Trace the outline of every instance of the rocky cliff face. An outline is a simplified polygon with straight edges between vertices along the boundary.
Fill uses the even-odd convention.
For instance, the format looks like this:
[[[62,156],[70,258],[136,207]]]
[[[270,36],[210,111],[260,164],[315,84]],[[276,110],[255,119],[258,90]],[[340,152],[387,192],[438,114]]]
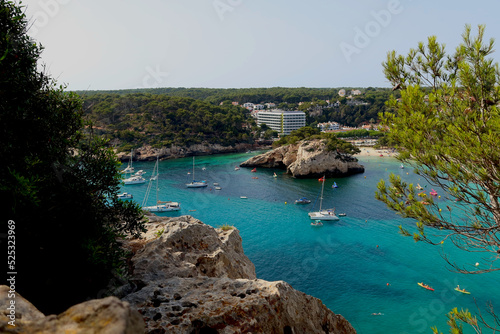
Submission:
[[[360,165],[357,159],[349,155],[333,151],[326,150],[325,144],[324,140],[310,140],[306,141],[302,141],[296,144],[283,146],[251,158],[240,165],[243,167],[262,167],[286,169],[286,172],[297,178],[321,177],[325,175],[327,177],[341,177],[364,172],[364,166]]]
[[[0,306],[4,311],[0,313],[0,333],[73,333],[77,334],[98,333],[128,334],[145,333],[153,334],[170,333],[271,333],[352,334],[357,333],[345,318],[332,312],[319,300],[294,289],[284,281],[270,282],[256,278],[254,265],[244,254],[238,229],[215,229],[189,216],[172,218],[150,215],[146,234],[140,239],[128,240],[123,245],[133,253],[130,265],[133,271],[130,283],[118,289],[115,294],[122,299],[114,297],[88,301],[74,306],[59,315],[45,316],[19,295],[16,296],[16,327],[9,325],[9,300],[7,296],[9,287],[0,285]]]
[[[174,218],[159,218],[152,216],[153,221],[147,225],[148,231],[144,239],[131,241],[126,245],[136,253],[131,260],[134,265],[133,279],[140,289],[128,293],[123,299],[136,307],[143,316],[149,333],[327,333],[356,333],[346,319],[330,311],[320,300],[293,289],[290,285],[282,281],[272,282],[256,279],[254,265],[243,253],[239,232],[235,229],[224,230],[212,228],[189,216]]]
[[[168,148],[154,148],[148,145],[135,149],[133,153],[133,157],[134,161],[155,161],[157,156],[161,159],[173,159],[196,155],[207,155],[225,153],[229,153],[244,152],[248,150],[262,149],[264,147],[268,147],[272,142],[262,142],[255,144],[237,144],[233,146],[224,146],[217,144],[202,144],[192,145],[188,147],[173,146]],[[129,161],[130,157],[130,152],[121,152],[117,154],[118,159],[124,162]]]

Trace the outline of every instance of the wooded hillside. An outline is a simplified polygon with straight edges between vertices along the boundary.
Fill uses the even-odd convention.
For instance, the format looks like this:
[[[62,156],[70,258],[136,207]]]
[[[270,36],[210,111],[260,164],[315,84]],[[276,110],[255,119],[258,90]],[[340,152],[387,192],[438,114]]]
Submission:
[[[303,110],[306,114],[306,124],[314,127],[317,123],[332,121],[351,127],[356,127],[364,123],[376,123],[380,112],[385,111],[385,102],[394,94],[399,94],[387,88],[367,88],[362,90],[362,94],[349,98],[339,96],[337,88],[291,88],[276,87],[270,88],[224,89],[198,88],[166,88],[108,91],[95,91],[79,92],[85,102],[85,111],[93,122],[98,132],[111,140],[111,144],[121,150],[126,150],[146,144],[156,147],[187,146],[204,142],[227,146],[239,143],[252,143],[263,134],[270,138],[270,131],[261,131],[247,109],[240,107],[244,103],[274,103],[277,108],[287,110]],[[240,106],[234,106],[231,102],[238,102]]]
[[[186,146],[203,142],[231,145],[238,143],[253,142],[248,125],[253,122],[249,118],[247,109],[234,106],[215,106],[206,102],[187,98],[152,94],[137,93],[128,95],[108,94],[96,94],[85,98],[85,109],[87,114],[93,122],[98,132],[111,140],[112,144],[124,150],[145,144],[149,144],[158,147],[168,147],[172,145]]]

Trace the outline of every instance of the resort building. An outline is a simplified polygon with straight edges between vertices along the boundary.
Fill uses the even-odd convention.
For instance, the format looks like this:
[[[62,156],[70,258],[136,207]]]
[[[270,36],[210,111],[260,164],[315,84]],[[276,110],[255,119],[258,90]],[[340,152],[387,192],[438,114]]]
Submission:
[[[324,123],[320,123],[316,126],[320,129],[321,132],[330,131],[340,130],[341,128],[340,124],[336,122],[328,122]]]
[[[281,135],[287,135],[291,133],[291,131],[296,130],[306,125],[306,117],[305,112],[299,111],[270,110],[272,111],[259,111],[257,114],[257,125],[265,124],[272,129],[276,131]]]
[[[244,108],[250,109],[248,108],[254,109],[254,104],[249,102],[245,103],[243,105]]]

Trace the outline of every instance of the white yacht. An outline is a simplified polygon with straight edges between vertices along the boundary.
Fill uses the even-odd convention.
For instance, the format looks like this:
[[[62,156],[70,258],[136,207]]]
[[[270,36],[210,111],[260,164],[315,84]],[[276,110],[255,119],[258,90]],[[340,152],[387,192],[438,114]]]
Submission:
[[[141,176],[133,176],[129,178],[123,180],[123,183],[126,185],[141,184],[146,182],[146,179]]]

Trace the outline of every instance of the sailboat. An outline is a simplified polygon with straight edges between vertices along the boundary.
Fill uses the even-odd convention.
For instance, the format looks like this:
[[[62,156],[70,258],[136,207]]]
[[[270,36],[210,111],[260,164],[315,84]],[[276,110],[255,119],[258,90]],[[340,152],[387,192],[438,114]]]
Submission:
[[[144,199],[141,205],[143,210],[151,212],[159,212],[176,211],[180,210],[180,205],[178,202],[166,201],[159,201],[158,198],[159,187],[158,185],[159,173],[158,156],[152,175],[154,176],[150,179],[146,193]],[[145,206],[148,200],[151,190],[154,181],[156,181],[156,205],[150,206]]]
[[[187,187],[190,188],[196,188],[207,187],[207,183],[204,181],[195,181],[195,158],[193,155],[193,165],[192,178],[193,176],[192,182],[186,184]]]
[[[326,179],[323,175],[323,177],[319,179],[322,183],[321,193],[320,200],[320,204],[319,211],[313,212],[309,212],[308,214],[311,219],[316,220],[321,220],[330,221],[339,220],[339,219],[335,214],[335,209],[322,209],[322,202],[323,198],[324,184]]]
[[[123,170],[121,172],[125,174],[128,173],[133,173],[134,171],[134,167],[132,165],[132,156],[133,152],[131,149],[130,159],[127,167]]]

